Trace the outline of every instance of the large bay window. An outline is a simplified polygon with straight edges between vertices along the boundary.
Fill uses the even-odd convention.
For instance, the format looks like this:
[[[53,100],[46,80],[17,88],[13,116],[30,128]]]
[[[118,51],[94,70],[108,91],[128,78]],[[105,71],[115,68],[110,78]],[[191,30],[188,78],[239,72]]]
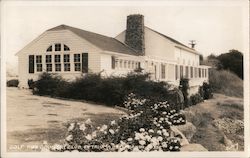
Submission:
[[[70,55],[68,54],[64,54],[64,71],[70,71]]]
[[[59,43],[55,44],[55,51],[61,51],[61,45],[62,44]]]
[[[46,70],[47,72],[51,72],[52,70],[52,65],[51,60],[52,62],[51,55],[46,55]]]

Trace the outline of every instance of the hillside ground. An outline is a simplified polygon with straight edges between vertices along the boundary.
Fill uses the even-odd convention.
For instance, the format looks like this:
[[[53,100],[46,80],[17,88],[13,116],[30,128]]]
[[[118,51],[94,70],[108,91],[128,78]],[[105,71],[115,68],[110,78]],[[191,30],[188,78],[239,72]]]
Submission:
[[[197,130],[191,140],[191,143],[196,143],[202,145],[210,151],[217,151],[234,150],[232,151],[238,150],[234,147],[237,146],[240,151],[244,150],[244,127],[243,120],[244,116],[243,103],[243,98],[231,97],[220,94],[214,94],[213,99],[210,99],[191,107],[187,108],[184,112],[188,121],[194,124]]]

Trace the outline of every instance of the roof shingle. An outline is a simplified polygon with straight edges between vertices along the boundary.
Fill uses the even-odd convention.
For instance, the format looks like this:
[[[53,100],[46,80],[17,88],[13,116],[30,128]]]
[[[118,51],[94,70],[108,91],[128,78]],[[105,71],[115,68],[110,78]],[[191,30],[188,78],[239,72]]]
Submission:
[[[65,30],[69,30],[81,37],[93,44],[101,49],[108,51],[116,52],[121,53],[132,55],[138,55],[135,50],[134,50],[128,46],[123,43],[119,41],[114,38],[106,36],[91,32],[83,30],[69,26],[65,25],[59,25],[59,26],[52,28],[46,31],[52,31]]]

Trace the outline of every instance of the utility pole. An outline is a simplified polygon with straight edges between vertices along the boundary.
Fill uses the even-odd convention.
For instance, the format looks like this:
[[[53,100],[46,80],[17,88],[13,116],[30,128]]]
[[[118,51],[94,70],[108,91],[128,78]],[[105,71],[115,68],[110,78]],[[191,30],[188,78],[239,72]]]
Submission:
[[[190,43],[188,44],[190,44],[192,49],[194,49],[196,44],[196,41],[194,40],[190,40]]]

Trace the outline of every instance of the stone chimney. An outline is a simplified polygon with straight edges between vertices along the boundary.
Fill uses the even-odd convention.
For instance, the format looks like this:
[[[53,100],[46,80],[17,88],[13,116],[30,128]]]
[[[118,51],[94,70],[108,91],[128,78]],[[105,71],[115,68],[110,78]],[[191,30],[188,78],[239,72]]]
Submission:
[[[139,55],[144,55],[145,53],[145,48],[144,31],[144,16],[139,14],[135,14],[127,16],[127,25],[125,39],[125,43],[129,46],[135,50],[136,50]]]

